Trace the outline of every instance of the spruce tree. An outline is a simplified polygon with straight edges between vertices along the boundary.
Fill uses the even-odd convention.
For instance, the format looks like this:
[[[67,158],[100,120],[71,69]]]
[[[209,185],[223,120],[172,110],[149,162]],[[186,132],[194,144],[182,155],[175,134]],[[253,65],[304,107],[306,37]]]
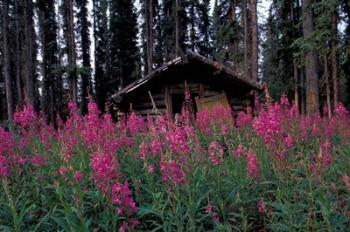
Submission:
[[[234,69],[238,70],[239,63],[241,62],[241,53],[239,48],[240,38],[240,24],[237,17],[236,8],[239,2],[235,1],[222,0],[220,1],[215,1],[213,15],[213,21],[212,30],[214,49],[214,58],[217,60],[222,62],[227,61],[231,62]]]
[[[156,45],[157,35],[159,31],[158,28],[159,27],[158,22],[159,11],[158,6],[158,0],[140,0],[141,8],[140,13],[142,17],[141,32],[142,59],[143,60],[144,74],[147,74],[152,71],[153,67],[158,65],[160,59],[155,57],[158,55],[161,56],[160,54],[156,54],[157,52]]]
[[[162,12],[161,21],[163,44],[163,52],[165,60],[169,60],[177,56],[179,56],[186,51],[187,47],[186,43],[188,34],[187,33],[187,24],[188,20],[186,12],[186,8],[187,2],[184,0],[162,0]]]
[[[199,22],[198,26],[199,34],[198,48],[200,54],[208,57],[212,55],[211,32],[210,34],[211,20],[211,18],[209,14],[210,10],[210,0],[204,0],[199,4],[198,8],[199,14]]]
[[[105,108],[105,104],[107,99],[108,85],[104,84],[108,81],[107,77],[108,61],[108,57],[107,57],[109,49],[108,46],[108,17],[107,19],[108,4],[107,0],[93,0],[93,16],[94,44],[95,76],[94,74],[95,87],[96,101],[99,108],[102,112]]]
[[[7,117],[10,123],[12,123],[13,117],[14,108],[13,101],[12,89],[10,73],[9,72],[10,66],[9,35],[9,2],[5,0],[2,4],[2,47],[3,67],[3,71],[5,86],[6,97],[7,109]]]
[[[78,31],[80,39],[80,43],[81,55],[80,59],[82,60],[82,68],[80,69],[81,81],[81,109],[83,114],[87,113],[87,107],[88,95],[93,93],[92,92],[91,70],[90,57],[90,33],[89,29],[91,25],[88,19],[88,10],[87,8],[88,0],[76,0],[77,8],[78,8],[77,17]]]
[[[199,42],[200,36],[199,32],[200,14],[200,4],[199,0],[193,0],[188,2],[187,8],[188,14],[188,29],[187,33],[188,33],[187,39],[188,38],[187,45],[190,50],[198,52],[199,48]]]
[[[37,0],[38,13],[39,27],[41,46],[42,66],[41,64],[42,86],[42,110],[50,121],[54,122],[58,113],[59,113],[62,106],[59,100],[63,94],[62,77],[59,72],[58,54],[57,33],[58,28],[57,27],[54,0]]]
[[[274,99],[279,99],[284,94],[291,96],[295,90],[295,81],[293,80],[294,72],[294,66],[297,56],[297,51],[293,41],[301,37],[301,28],[297,25],[296,21],[300,21],[300,7],[293,3],[296,1],[283,1],[279,0],[272,3],[269,10],[269,15],[266,26],[266,39],[263,45],[263,52],[262,73],[263,78],[267,83],[271,94]]]
[[[111,61],[110,74],[114,83],[121,88],[138,78],[139,74],[139,69],[140,64],[139,57],[139,51],[137,45],[137,18],[133,3],[135,1],[125,0],[116,0],[110,2],[110,55]]]
[[[342,3],[342,9],[346,16],[346,20],[347,24],[345,29],[344,38],[343,40],[345,41],[344,46],[343,59],[342,68],[345,75],[346,87],[345,92],[345,96],[348,107],[350,107],[350,2],[347,0],[343,0]]]

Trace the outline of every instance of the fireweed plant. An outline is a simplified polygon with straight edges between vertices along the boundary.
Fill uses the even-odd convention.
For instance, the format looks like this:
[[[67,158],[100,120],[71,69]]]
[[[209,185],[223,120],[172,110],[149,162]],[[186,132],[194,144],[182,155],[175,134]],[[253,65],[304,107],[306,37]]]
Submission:
[[[82,117],[73,103],[69,104],[70,117],[64,122],[58,119],[58,129],[53,128],[28,105],[14,115],[15,128],[11,133],[0,127],[0,231],[224,231],[350,231],[350,115],[341,104],[336,107],[332,118],[299,115],[296,108],[284,96],[278,103],[262,106],[257,100],[254,110],[249,107],[234,120],[230,109],[218,105],[209,111],[201,111],[194,118],[188,92],[181,115],[174,120],[167,115],[144,119],[133,113],[124,120],[114,124],[110,114],[101,115],[95,103],[90,101],[87,115]]]

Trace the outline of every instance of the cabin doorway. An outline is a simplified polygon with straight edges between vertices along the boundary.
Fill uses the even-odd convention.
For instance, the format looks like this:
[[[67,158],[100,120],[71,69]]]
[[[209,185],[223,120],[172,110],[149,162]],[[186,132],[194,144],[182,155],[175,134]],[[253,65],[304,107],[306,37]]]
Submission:
[[[183,108],[185,103],[185,99],[184,94],[171,94],[172,114],[172,116],[175,116],[177,114],[181,114],[182,108]],[[195,94],[191,93],[192,111],[195,115],[197,111],[197,108],[196,104],[195,99],[198,95],[199,94]]]

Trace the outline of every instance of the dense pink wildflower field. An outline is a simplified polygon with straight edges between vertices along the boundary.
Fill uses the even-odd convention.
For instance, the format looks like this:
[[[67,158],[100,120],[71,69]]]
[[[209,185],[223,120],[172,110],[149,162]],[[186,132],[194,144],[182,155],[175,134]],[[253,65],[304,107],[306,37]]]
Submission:
[[[256,101],[254,110],[250,107],[233,119],[231,110],[217,105],[210,111],[201,111],[194,118],[189,101],[185,101],[181,116],[174,120],[167,116],[144,119],[133,113],[124,120],[117,123],[113,122],[110,114],[101,115],[95,103],[90,102],[88,115],[81,116],[75,104],[69,103],[69,116],[65,122],[59,121],[57,130],[47,124],[43,118],[28,106],[14,116],[15,130],[10,132],[0,127],[0,177],[1,181],[0,204],[0,231],[126,231],[130,230],[141,231],[304,231],[348,231],[350,227],[350,115],[341,104],[336,107],[333,118],[299,115],[295,106],[284,97],[279,102],[262,105]]]

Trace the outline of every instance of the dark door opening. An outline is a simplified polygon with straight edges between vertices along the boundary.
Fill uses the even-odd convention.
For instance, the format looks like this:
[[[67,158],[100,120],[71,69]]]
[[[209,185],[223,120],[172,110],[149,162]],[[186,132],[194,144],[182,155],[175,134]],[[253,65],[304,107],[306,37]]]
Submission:
[[[172,113],[174,117],[177,114],[181,114],[182,109],[185,103],[185,101],[184,94],[173,94],[171,95],[172,105]],[[197,111],[197,108],[195,102],[195,97],[196,95],[191,93],[192,113],[193,112],[195,115]]]

